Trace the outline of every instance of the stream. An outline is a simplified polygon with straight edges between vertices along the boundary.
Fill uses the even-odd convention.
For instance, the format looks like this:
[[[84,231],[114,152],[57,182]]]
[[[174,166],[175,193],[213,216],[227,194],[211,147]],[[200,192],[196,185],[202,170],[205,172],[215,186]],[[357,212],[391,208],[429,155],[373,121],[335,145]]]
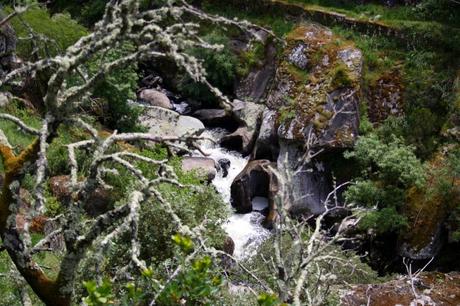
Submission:
[[[242,214],[232,213],[228,220],[223,225],[224,229],[234,242],[235,246],[234,253],[234,257],[239,260],[246,259],[256,255],[258,247],[270,236],[270,231],[264,228],[261,224],[264,218],[263,214],[259,212],[268,207],[268,199],[261,197],[255,197],[252,202],[253,206],[253,212],[246,214]],[[209,141],[203,141],[203,151],[210,155],[207,157],[211,158],[218,164],[219,160],[226,159],[230,162],[227,176],[224,177],[224,173],[220,169],[212,182],[218,192],[222,197],[225,203],[230,205],[231,198],[230,193],[231,185],[234,179],[245,167],[248,162],[248,158],[243,157],[240,153],[227,150]],[[203,132],[202,136],[212,138],[218,143],[220,138],[224,136],[226,132],[222,129],[214,129]]]

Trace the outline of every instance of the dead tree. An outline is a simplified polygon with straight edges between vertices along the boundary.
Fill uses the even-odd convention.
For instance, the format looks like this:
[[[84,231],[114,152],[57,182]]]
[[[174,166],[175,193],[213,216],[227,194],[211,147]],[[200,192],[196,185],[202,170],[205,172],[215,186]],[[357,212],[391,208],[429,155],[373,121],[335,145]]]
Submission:
[[[12,122],[23,132],[34,137],[33,142],[21,152],[15,153],[4,134],[0,132],[0,150],[5,170],[5,176],[0,201],[0,234],[4,248],[8,253],[17,269],[40,299],[47,305],[70,305],[73,298],[77,270],[90,247],[96,243],[103,245],[125,232],[131,232],[131,264],[142,270],[146,268],[144,262],[139,259],[139,246],[137,235],[139,212],[145,202],[154,197],[172,215],[180,233],[201,241],[205,248],[204,239],[199,237],[199,229],[193,230],[184,225],[157,188],[159,184],[166,183],[182,188],[167,160],[154,160],[131,152],[111,151],[116,143],[138,141],[182,147],[185,142],[192,147],[199,137],[160,137],[146,133],[113,133],[108,137],[101,136],[96,129],[79,117],[79,107],[87,101],[96,85],[114,71],[137,61],[170,58],[197,82],[205,84],[219,99],[222,108],[231,112],[231,102],[206,80],[205,71],[200,61],[185,51],[194,47],[218,50],[223,46],[209,44],[198,37],[198,24],[189,20],[201,20],[226,26],[232,26],[251,32],[258,27],[247,22],[232,20],[207,14],[191,6],[185,1],[168,1],[167,5],[147,11],[139,11],[139,0],[109,0],[102,20],[95,25],[92,33],[82,38],[60,55],[26,63],[4,76],[0,82],[2,86],[36,75],[45,70],[52,72],[47,85],[46,93],[43,97],[44,111],[40,128],[36,129],[10,114],[0,114],[0,119]],[[70,124],[86,129],[88,137],[67,146],[69,162],[71,169],[71,198],[59,220],[61,227],[53,231],[36,244],[32,244],[29,229],[31,218],[43,213],[46,201],[44,193],[48,168],[47,151],[50,143],[58,135],[60,126]],[[114,172],[113,164],[126,169],[137,181],[135,190],[130,193],[126,203],[92,219],[82,222],[85,206],[91,192],[100,186],[106,186],[105,175]],[[49,250],[49,243],[57,235],[62,235],[65,243],[64,254],[57,277],[51,280],[33,259],[34,254]],[[31,208],[27,213],[24,232],[20,232],[16,225],[16,219],[21,181],[26,174],[31,174],[35,179],[35,191]],[[108,50],[119,47],[126,43],[133,45],[134,50],[118,59],[110,61],[101,61],[99,70],[91,74],[87,68],[89,61],[103,57]],[[162,166],[165,170],[154,179],[147,179],[136,166],[136,160]],[[76,158],[76,152],[83,149],[89,153],[91,162],[88,173],[83,179],[79,176],[79,165]],[[78,78],[78,82],[68,82],[70,77]],[[208,252],[218,254],[216,250],[208,249]],[[177,271],[171,275],[171,280],[177,275]]]

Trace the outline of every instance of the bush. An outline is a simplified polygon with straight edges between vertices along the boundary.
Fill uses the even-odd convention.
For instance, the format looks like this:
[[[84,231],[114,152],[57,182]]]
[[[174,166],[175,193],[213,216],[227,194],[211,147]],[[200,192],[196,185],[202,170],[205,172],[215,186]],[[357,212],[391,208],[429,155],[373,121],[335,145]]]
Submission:
[[[190,50],[191,54],[204,61],[204,67],[207,72],[207,80],[214,86],[218,88],[225,94],[232,94],[237,75],[238,59],[229,49],[229,38],[220,33],[215,31],[204,36],[203,39],[209,43],[222,45],[224,48],[218,52],[210,50],[196,49]],[[179,83],[178,88],[183,95],[191,98],[197,100],[212,104],[216,102],[216,98],[213,93],[211,93],[205,85],[199,83],[195,83],[188,75],[184,75]]]
[[[112,71],[110,75],[94,89],[94,96],[103,100],[102,112],[99,116],[99,121],[109,128],[123,132],[140,131],[141,129],[138,124],[138,118],[141,112],[140,108],[133,107],[128,104],[128,100],[135,100],[138,79],[137,68],[137,63],[133,62],[129,66]],[[133,46],[129,45],[124,45],[117,49],[112,49],[103,55],[106,62],[110,62],[116,60],[133,51]],[[89,69],[90,74],[94,74],[98,72],[100,65],[101,54],[91,61]]]
[[[405,216],[401,215],[401,210],[406,200],[406,191],[413,186],[420,188],[425,185],[426,178],[425,169],[421,162],[416,157],[413,152],[413,147],[405,145],[401,139],[393,135],[386,135],[386,131],[381,130],[358,138],[354,151],[345,153],[345,157],[355,159],[361,167],[362,174],[355,184],[349,187],[345,194],[347,201],[375,209],[364,217],[360,225],[363,229],[370,228],[376,229],[377,233],[396,232],[404,228],[407,223]],[[378,135],[384,135],[387,142],[380,139]]]

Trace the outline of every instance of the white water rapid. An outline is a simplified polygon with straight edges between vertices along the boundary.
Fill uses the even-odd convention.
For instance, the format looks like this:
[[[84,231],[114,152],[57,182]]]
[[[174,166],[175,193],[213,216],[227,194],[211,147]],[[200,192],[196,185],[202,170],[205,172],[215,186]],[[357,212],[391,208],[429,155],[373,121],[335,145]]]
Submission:
[[[246,214],[239,214],[233,213],[224,225],[224,228],[235,244],[234,257],[240,260],[249,258],[257,254],[257,249],[263,241],[270,236],[270,231],[262,227],[261,223],[265,217],[259,212],[268,206],[268,202],[267,198],[257,197],[252,200],[253,206],[253,212]],[[243,157],[238,152],[230,151],[208,141],[203,143],[203,151],[209,155],[208,157],[214,159],[217,164],[222,159],[226,159],[230,161],[230,166],[226,177],[223,176],[223,171],[219,171],[212,183],[225,202],[230,206],[230,191],[231,185],[234,179],[244,168],[248,162],[248,159]],[[210,138],[218,141],[226,132],[221,129],[206,130],[202,136]]]

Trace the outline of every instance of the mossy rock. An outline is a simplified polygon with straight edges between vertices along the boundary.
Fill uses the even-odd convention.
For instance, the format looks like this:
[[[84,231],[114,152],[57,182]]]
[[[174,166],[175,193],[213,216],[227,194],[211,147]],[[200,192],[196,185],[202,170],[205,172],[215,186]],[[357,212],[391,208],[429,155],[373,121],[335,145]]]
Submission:
[[[362,65],[362,55],[360,50],[354,47],[353,43],[334,35],[329,29],[314,23],[300,24],[291,32],[286,35],[286,47],[280,60],[272,91],[267,102],[268,107],[280,111],[277,124],[280,128],[280,137],[288,139],[302,141],[307,139],[310,128],[314,129],[318,136],[331,146],[351,146],[356,136],[359,123],[359,116],[356,112],[358,103]],[[343,115],[335,116],[336,112],[350,113],[350,116]],[[292,97],[291,101],[285,97]]]

